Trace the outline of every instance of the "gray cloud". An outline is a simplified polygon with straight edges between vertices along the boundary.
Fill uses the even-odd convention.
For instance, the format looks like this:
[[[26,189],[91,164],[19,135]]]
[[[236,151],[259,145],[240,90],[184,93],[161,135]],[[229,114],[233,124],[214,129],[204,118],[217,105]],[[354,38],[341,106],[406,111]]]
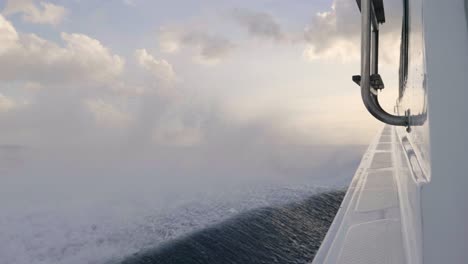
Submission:
[[[307,46],[304,51],[305,57],[311,60],[329,59],[345,61],[356,60],[359,58],[360,48],[360,14],[355,1],[341,0],[334,0],[329,10],[316,13],[312,18],[309,24],[305,26],[303,32],[287,32],[282,29],[281,25],[275,17],[269,13],[261,12],[245,9],[236,9],[232,11],[233,18],[238,22],[238,24],[248,32],[250,36],[261,39],[272,40],[279,44],[306,44]],[[386,10],[387,21],[381,28],[382,61],[389,64],[396,64],[398,59],[398,46],[400,38],[401,10],[401,3],[397,1],[395,2],[390,2],[385,6]]]
[[[251,10],[245,9],[236,9],[232,12],[234,18],[241,26],[245,28],[251,36],[257,37],[261,38],[272,39],[276,41],[281,41],[286,39],[286,34],[282,30],[280,25],[271,14],[263,12],[256,12]]]
[[[272,41],[279,44],[306,44],[307,46],[304,52],[305,57],[312,60],[319,59],[337,59],[346,61],[358,58],[360,41],[360,15],[356,3],[352,1],[342,0],[334,0],[330,9],[325,11],[316,13],[309,24],[305,26],[303,31],[295,32],[285,31],[275,17],[269,13],[246,9],[237,8],[230,11],[231,18],[253,38]],[[159,38],[161,49],[166,52],[175,52],[185,48],[195,49],[196,55],[201,61],[207,61],[218,62],[230,52],[234,46],[231,42],[221,35],[208,33],[204,30],[172,27],[160,30]],[[384,25],[382,38],[388,40],[384,44],[386,49],[382,49],[384,60],[389,61],[394,60],[392,51],[398,38],[399,31],[397,27],[401,19],[397,17],[400,6],[394,3],[386,6],[389,17],[388,22]]]
[[[159,40],[161,49],[165,52],[173,53],[185,48],[192,49],[195,53],[195,59],[202,63],[216,63],[227,57],[234,48],[234,44],[226,38],[220,35],[207,33],[201,30],[192,29],[170,28],[164,28],[159,31]]]

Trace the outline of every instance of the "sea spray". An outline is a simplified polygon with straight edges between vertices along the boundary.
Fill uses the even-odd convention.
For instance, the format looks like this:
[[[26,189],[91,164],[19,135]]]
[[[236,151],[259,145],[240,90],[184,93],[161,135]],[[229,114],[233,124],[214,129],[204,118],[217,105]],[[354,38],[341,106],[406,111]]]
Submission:
[[[338,210],[346,191],[339,190],[321,193],[302,201],[275,207],[268,207],[247,211],[215,225],[166,243],[156,248],[139,252],[120,262],[122,264],[225,264],[295,263],[311,263],[322,241]]]

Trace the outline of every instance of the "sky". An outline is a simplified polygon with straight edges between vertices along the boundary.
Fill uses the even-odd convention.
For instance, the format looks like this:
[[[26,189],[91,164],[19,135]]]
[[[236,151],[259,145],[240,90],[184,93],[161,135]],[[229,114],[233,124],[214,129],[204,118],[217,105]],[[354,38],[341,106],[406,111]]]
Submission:
[[[351,76],[359,73],[360,25],[359,11],[352,0],[291,1],[273,0],[241,1],[218,0],[188,1],[155,1],[133,0],[95,1],[84,0],[67,1],[3,0],[0,5],[0,149],[3,177],[12,185],[4,188],[21,194],[26,183],[46,184],[48,189],[59,186],[64,190],[74,189],[74,183],[88,187],[94,183],[97,194],[110,181],[124,188],[129,181],[136,181],[168,191],[210,184],[228,186],[232,183],[289,181],[296,176],[302,179],[314,175],[351,175],[355,172],[330,170],[330,161],[340,164],[354,164],[362,155],[362,151],[382,125],[367,113],[360,98],[360,90],[351,80]],[[380,96],[383,106],[391,112],[397,93],[400,3],[389,2],[386,6],[387,22],[381,29],[381,72],[387,87]],[[315,183],[326,185],[329,181],[321,179]]]
[[[146,145],[178,145],[189,146],[209,143],[215,135],[242,130],[241,134],[250,132],[248,126],[262,131],[270,140],[294,144],[367,144],[378,125],[365,111],[360,101],[358,88],[350,80],[350,76],[358,73],[359,13],[353,1],[292,1],[270,0],[248,1],[147,1],[140,0],[90,1],[59,1],[7,0],[2,3],[0,19],[0,120],[2,124],[0,143],[39,147],[78,145],[82,147],[138,141]],[[395,53],[384,54],[389,65],[396,62]],[[395,67],[387,67],[389,75],[395,75]],[[395,85],[394,78],[387,78],[390,85]]]
[[[12,236],[0,241],[0,253],[13,263],[35,263],[42,258],[48,263],[85,263],[72,252],[67,261],[46,254],[69,243],[76,245],[94,238],[94,234],[82,234],[81,230],[101,221],[108,223],[110,233],[123,232],[122,226],[143,220],[145,214],[137,214],[174,204],[190,191],[202,193],[217,192],[223,194],[254,185],[278,184],[282,186],[345,186],[352,176],[366,147],[382,125],[367,113],[361,100],[359,87],[351,81],[351,76],[359,74],[360,24],[359,13],[354,0],[172,0],[113,0],[103,1],[81,0],[0,0],[0,180],[0,207],[2,211],[0,231]],[[387,87],[380,96],[383,106],[391,112],[397,96],[398,59],[400,35],[399,20],[400,1],[387,1],[387,22],[382,28],[381,45],[381,73]],[[130,253],[106,244],[97,251],[95,246],[86,243],[86,256],[99,259],[105,254]],[[76,234],[76,241],[69,238],[70,233]]]
[[[4,188],[17,195],[25,192],[41,196],[32,183],[45,184],[44,189],[76,190],[75,184],[96,190],[97,196],[102,188],[125,188],[128,181],[138,181],[168,192],[212,184],[214,188],[249,182],[290,182],[295,177],[302,179],[317,175],[317,185],[331,184],[322,177],[331,173],[351,176],[355,172],[332,170],[329,164],[353,164],[360,160],[363,150],[382,125],[367,113],[360,98],[360,90],[351,80],[351,76],[359,73],[360,25],[359,11],[352,0],[289,1],[275,0],[241,1],[219,0],[189,1],[185,0],[165,1],[123,0],[103,1],[80,0],[68,1],[2,0],[0,6],[0,157],[3,179],[10,183]],[[381,29],[381,72],[387,87],[380,96],[383,106],[392,111],[397,92],[400,3],[389,2],[386,6],[387,22]]]

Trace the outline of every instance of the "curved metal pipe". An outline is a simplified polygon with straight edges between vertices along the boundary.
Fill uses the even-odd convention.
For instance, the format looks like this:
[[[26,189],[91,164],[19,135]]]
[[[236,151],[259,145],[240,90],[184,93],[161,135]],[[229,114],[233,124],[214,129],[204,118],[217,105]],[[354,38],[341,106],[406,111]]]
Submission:
[[[410,116],[397,116],[387,113],[380,105],[378,101],[377,92],[370,86],[371,56],[371,0],[361,0],[361,73],[361,80],[360,84],[361,88],[361,96],[365,106],[370,113],[377,119],[388,124],[398,126],[410,126]]]

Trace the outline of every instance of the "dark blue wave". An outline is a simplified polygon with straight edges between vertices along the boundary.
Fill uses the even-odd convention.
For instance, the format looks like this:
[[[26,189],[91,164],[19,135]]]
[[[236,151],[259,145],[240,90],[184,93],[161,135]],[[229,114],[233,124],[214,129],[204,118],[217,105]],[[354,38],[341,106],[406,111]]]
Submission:
[[[153,249],[140,252],[124,260],[121,264],[229,264],[292,263],[290,264],[311,263],[340,205],[345,193],[344,191],[334,191],[315,195],[304,201],[293,203],[279,207],[269,207],[253,210],[239,215],[214,226],[196,232]]]

